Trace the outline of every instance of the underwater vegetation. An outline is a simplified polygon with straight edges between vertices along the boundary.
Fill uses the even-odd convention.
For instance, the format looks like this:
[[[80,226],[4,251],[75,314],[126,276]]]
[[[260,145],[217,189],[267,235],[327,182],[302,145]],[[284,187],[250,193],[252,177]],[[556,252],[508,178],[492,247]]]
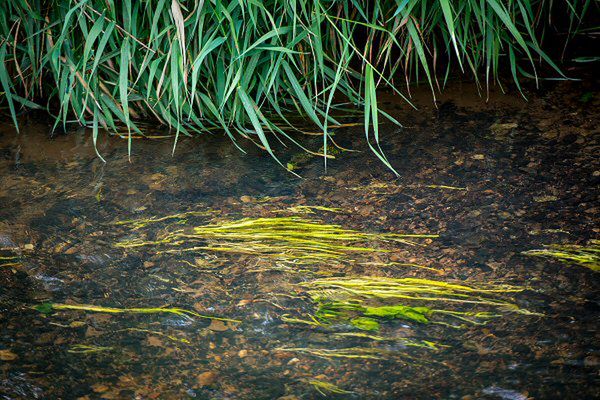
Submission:
[[[335,358],[358,359],[370,359],[377,360],[384,359],[389,356],[391,352],[384,349],[376,348],[357,347],[338,349],[314,348],[301,348],[283,347],[276,350],[288,352],[295,352],[302,353],[324,358]]]
[[[523,252],[524,255],[542,257],[553,259],[569,264],[572,264],[588,268],[596,272],[600,271],[600,240],[590,240],[587,245],[563,244],[555,244],[545,245],[543,249],[536,249]]]
[[[307,294],[316,306],[316,310],[307,324],[317,326],[326,326],[335,322],[346,321],[355,328],[366,331],[378,331],[382,322],[393,320],[400,320],[423,324],[433,323],[458,328],[466,324],[481,325],[490,319],[499,317],[504,313],[514,313],[528,315],[540,315],[527,310],[500,296],[522,291],[524,288],[507,285],[483,284],[459,284],[437,280],[413,278],[364,277],[343,277],[323,278],[301,283]],[[302,322],[289,317],[288,322]]]
[[[327,396],[331,394],[350,394],[354,392],[345,390],[332,383],[316,379],[307,379],[306,382],[315,388],[317,392],[324,396]]]
[[[74,123],[90,127],[95,144],[102,126],[127,138],[130,153],[133,138],[143,136],[139,127],[142,120],[153,119],[173,131],[175,147],[180,136],[220,129],[234,141],[245,137],[275,157],[274,139],[290,141],[308,151],[294,135],[308,120],[323,138],[323,157],[328,160],[328,144],[334,144],[334,128],[344,125],[339,115],[355,114],[358,108],[370,148],[386,166],[392,168],[380,147],[380,118],[397,122],[381,108],[376,89],[385,85],[408,102],[408,93],[399,91],[398,85],[424,80],[435,97],[455,70],[474,77],[479,85],[502,84],[501,70],[509,72],[519,91],[522,77],[537,79],[540,66],[549,67],[556,76],[565,76],[544,50],[544,36],[555,22],[566,19],[566,40],[578,33],[597,2],[590,0],[573,0],[565,3],[536,0],[507,1],[503,0],[468,1],[320,0],[201,1],[165,0],[138,1],[128,0],[10,0],[0,8],[0,101],[18,128],[17,114],[26,109],[45,109],[55,117],[56,125]]]
[[[7,255],[9,256],[0,256],[0,267],[15,267],[20,266],[22,265],[21,261],[21,257],[19,256]]]
[[[325,348],[300,348],[286,347],[279,350],[307,354],[323,358],[376,359],[387,359],[395,356],[418,364],[417,359],[409,353],[389,349],[380,345],[385,342],[397,344],[403,347],[434,351],[450,346],[430,340],[416,339],[394,335],[388,336],[377,334],[383,327],[395,321],[420,325],[432,324],[457,329],[486,324],[490,320],[510,313],[541,316],[541,314],[521,308],[508,297],[511,293],[522,292],[525,288],[501,284],[457,283],[417,278],[361,277],[346,276],[316,279],[300,283],[314,306],[314,311],[307,318],[282,315],[282,321],[293,324],[302,324],[321,329],[333,337],[363,339],[373,347]]]
[[[191,211],[175,214],[168,215],[161,217],[155,217],[126,220],[117,221],[115,225],[122,225],[131,226],[133,230],[141,229],[151,224],[174,220],[179,224],[184,224],[188,221],[186,218],[194,216],[209,216],[213,213],[209,210],[205,211]]]
[[[116,244],[117,247],[128,248],[147,246],[163,246],[167,248],[158,252],[214,252],[248,254],[299,263],[313,263],[330,260],[340,260],[349,261],[348,257],[355,253],[387,252],[384,248],[366,246],[361,243],[374,242],[388,242],[409,245],[418,245],[418,240],[438,237],[437,235],[425,234],[371,233],[345,228],[338,225],[324,223],[316,219],[311,219],[300,216],[285,216],[281,217],[246,218],[230,221],[221,221],[184,230],[177,230],[151,241],[136,239],[121,241]]]
[[[202,318],[216,320],[236,322],[240,322],[241,321],[230,319],[203,315],[193,311],[180,308],[125,308],[105,307],[92,305],[78,304],[43,303],[32,307],[36,310],[45,314],[49,314],[56,311],[65,310],[83,311],[100,313],[121,314],[159,314],[163,313],[172,314],[180,316]]]
[[[77,344],[70,347],[68,351],[69,353],[80,354],[91,354],[109,351],[113,350],[113,348],[109,346],[99,346],[93,345]]]
[[[128,238],[114,243],[117,248],[148,250],[171,257],[188,253],[240,254],[275,260],[274,266],[260,266],[245,272],[275,272],[289,274],[295,278],[297,291],[270,294],[288,299],[293,306],[287,307],[275,304],[281,312],[277,318],[286,324],[309,327],[343,343],[355,342],[345,346],[295,346],[291,344],[274,349],[281,352],[302,354],[326,359],[377,360],[395,359],[417,365],[421,362],[409,350],[435,352],[450,347],[437,339],[409,337],[397,334],[393,329],[398,323],[458,329],[484,325],[491,320],[509,314],[542,315],[520,307],[511,296],[528,288],[499,283],[455,282],[442,280],[411,277],[364,276],[337,276],[342,272],[326,270],[332,262],[373,267],[409,266],[418,268],[422,274],[440,273],[436,269],[414,263],[375,261],[369,256],[390,253],[395,245],[418,247],[437,237],[433,234],[407,234],[383,232],[365,232],[325,222],[319,218],[321,213],[346,213],[344,209],[320,206],[294,206],[268,212],[276,216],[248,217],[230,220],[217,218],[212,212],[185,213],[115,222],[129,230],[122,233]],[[318,379],[311,384],[319,393],[342,394]],[[152,224],[161,224],[156,237],[152,238],[145,229]],[[316,272],[306,266],[315,267]]]

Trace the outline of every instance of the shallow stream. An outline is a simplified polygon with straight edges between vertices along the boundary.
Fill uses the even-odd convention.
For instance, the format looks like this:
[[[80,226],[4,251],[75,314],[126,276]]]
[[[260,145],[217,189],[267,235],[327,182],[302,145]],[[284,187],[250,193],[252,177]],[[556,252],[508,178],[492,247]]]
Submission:
[[[132,157],[128,160],[126,140],[102,137],[98,148],[106,163],[96,156],[89,131],[69,132],[50,137],[51,123],[26,118],[17,137],[9,125],[0,126],[0,397],[4,399],[300,399],[337,398],[360,399],[590,399],[600,397],[600,275],[584,267],[521,254],[554,243],[584,244],[599,237],[599,95],[583,83],[565,83],[533,95],[527,103],[518,97],[493,95],[487,104],[474,95],[474,86],[454,86],[436,107],[423,99],[419,112],[389,101],[406,127],[384,125],[383,150],[399,173],[398,179],[367,150],[360,127],[340,128],[335,137],[339,146],[361,152],[338,151],[325,172],[322,158],[305,157],[293,147],[279,153],[302,178],[293,176],[252,144],[241,141],[245,155],[220,135],[181,139],[172,157],[172,138],[134,139]],[[243,222],[254,224],[258,220],[293,224],[284,238],[271,237],[272,227],[231,237],[214,227]],[[377,279],[376,291],[391,282],[411,292],[404,297],[368,294],[343,288],[350,279]],[[370,318],[364,306],[416,306],[427,321],[407,314]],[[355,307],[325,319],[320,311],[340,300]],[[431,291],[433,285],[463,285],[482,292],[465,294],[464,289]],[[324,231],[338,226],[349,239],[330,239]],[[147,135],[170,135],[167,131],[148,126]],[[320,136],[307,143],[316,152],[322,144]],[[149,312],[148,308],[178,308],[180,312]],[[80,310],[81,305],[113,308]]]

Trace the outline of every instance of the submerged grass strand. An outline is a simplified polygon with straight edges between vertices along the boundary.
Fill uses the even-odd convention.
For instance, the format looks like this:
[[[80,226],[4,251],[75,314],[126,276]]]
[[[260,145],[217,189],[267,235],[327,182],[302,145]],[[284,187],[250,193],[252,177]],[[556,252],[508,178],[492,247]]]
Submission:
[[[281,217],[245,218],[233,221],[225,221],[194,227],[191,231],[178,230],[169,233],[153,241],[134,239],[118,242],[116,247],[131,248],[147,246],[165,246],[166,250],[159,250],[159,253],[214,251],[228,253],[251,254],[291,261],[315,262],[320,261],[348,259],[350,255],[390,251],[379,247],[373,247],[362,244],[376,242],[401,243],[407,245],[418,245],[418,240],[436,238],[438,235],[422,234],[371,233],[344,228],[338,225],[324,223],[315,219],[310,219],[297,216]],[[199,241],[200,245],[192,245]]]
[[[525,255],[549,258],[558,260],[565,263],[577,265],[588,268],[596,272],[600,271],[600,240],[590,240],[586,246],[571,244],[559,245],[561,244],[551,244],[542,249],[530,250],[522,253]]]
[[[236,322],[238,323],[242,321],[232,319],[203,315],[196,312],[180,308],[164,308],[160,307],[154,308],[125,308],[105,307],[93,305],[79,304],[44,303],[33,307],[33,308],[43,313],[48,314],[54,311],[65,310],[70,310],[91,312],[117,314],[158,314],[165,313],[188,317],[193,317],[225,321]]]
[[[351,394],[355,392],[342,389],[335,385],[331,383],[315,379],[307,379],[306,382],[315,388],[317,392],[324,396],[327,396],[333,394]]]
[[[345,322],[360,330],[373,331],[379,330],[381,322],[388,320],[402,320],[422,324],[437,324],[455,328],[459,328],[465,325],[482,325],[491,319],[500,317],[504,314],[511,313],[526,315],[541,315],[519,307],[505,296],[521,291],[525,288],[498,284],[460,284],[430,279],[374,277],[343,277],[323,278],[301,283],[316,307],[314,315],[310,317],[314,322],[288,317],[291,322],[302,322],[312,325],[325,327],[336,321]],[[452,320],[461,323],[456,325]]]
[[[124,225],[131,226],[133,230],[141,229],[151,224],[162,222],[170,220],[178,220],[186,222],[186,218],[196,216],[209,216],[213,213],[209,210],[207,211],[192,211],[175,214],[168,215],[163,217],[155,217],[145,218],[126,220],[116,221],[114,225]]]
[[[382,349],[374,348],[353,347],[351,348],[336,349],[314,348],[280,348],[276,350],[287,352],[295,352],[313,355],[322,358],[335,358],[358,359],[373,359],[377,360],[384,359],[388,356],[390,352]]]
[[[341,338],[360,338],[372,340],[378,342],[398,342],[405,346],[409,347],[413,347],[424,348],[432,350],[437,350],[442,347],[450,347],[445,345],[444,345],[430,341],[422,340],[417,341],[406,338],[401,338],[387,337],[376,335],[359,332],[341,332],[337,333],[334,333],[333,336]]]
[[[81,344],[77,344],[70,347],[70,349],[66,352],[77,354],[91,354],[110,351],[114,349],[112,347],[104,346],[87,345]]]

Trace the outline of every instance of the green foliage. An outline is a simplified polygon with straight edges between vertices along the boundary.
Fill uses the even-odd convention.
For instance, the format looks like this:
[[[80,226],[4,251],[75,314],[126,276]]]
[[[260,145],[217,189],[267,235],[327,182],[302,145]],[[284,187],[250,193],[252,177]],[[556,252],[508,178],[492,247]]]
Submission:
[[[380,326],[379,322],[371,318],[365,317],[358,317],[354,318],[350,321],[351,325],[359,329],[369,331],[375,331],[379,330]]]
[[[246,137],[276,157],[270,143],[273,136],[299,144],[291,134],[300,123],[289,115],[300,115],[322,131],[324,153],[326,157],[332,129],[340,125],[333,114],[349,103],[363,110],[366,137],[373,152],[391,168],[379,146],[379,117],[391,118],[379,106],[375,89],[395,82],[425,80],[434,92],[442,86],[454,64],[487,84],[498,76],[501,65],[510,69],[517,84],[521,76],[536,76],[536,60],[558,69],[541,48],[541,37],[553,8],[552,2],[537,0],[436,0],[344,0],[268,0],[250,1],[228,0],[195,1],[187,0],[9,0],[0,9],[0,70],[1,102],[7,106],[16,126],[18,111],[43,103],[55,115],[57,124],[72,121],[91,127],[95,144],[100,126],[117,131],[125,124],[131,152],[131,131],[140,133],[136,121],[150,118],[174,129],[175,145],[179,136],[221,129],[235,141],[238,136]],[[582,19],[595,4],[589,0],[571,0],[568,7],[572,32],[576,31]]]
[[[458,284],[437,280],[414,278],[395,278],[368,276],[361,277],[335,277],[318,279],[301,283],[308,295],[317,307],[312,319],[315,326],[326,326],[336,322],[348,321],[351,325],[364,330],[379,330],[381,320],[402,320],[424,324],[433,323],[457,328],[468,325],[481,325],[493,318],[499,317],[504,313],[514,313],[528,315],[540,315],[519,307],[503,297],[511,293],[522,292],[524,288],[498,284]],[[484,309],[495,309],[495,312],[485,311]],[[457,320],[461,325],[455,325]]]
[[[52,303],[44,303],[37,305],[33,306],[33,308],[41,313],[46,314],[50,314],[54,311]]]
[[[383,318],[388,319],[403,319],[423,323],[428,323],[429,321],[427,317],[432,314],[432,310],[427,307],[413,307],[402,305],[396,305],[392,306],[366,307],[364,313],[366,316]]]

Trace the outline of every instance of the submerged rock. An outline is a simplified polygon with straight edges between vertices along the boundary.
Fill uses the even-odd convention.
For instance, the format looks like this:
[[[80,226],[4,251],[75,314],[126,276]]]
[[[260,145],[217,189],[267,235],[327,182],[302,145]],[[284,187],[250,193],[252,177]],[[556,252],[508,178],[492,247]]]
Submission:
[[[197,382],[200,387],[210,386],[214,384],[218,378],[218,374],[216,372],[212,371],[208,371],[201,373],[197,378]]]
[[[5,234],[1,233],[0,234],[0,248],[17,248],[18,246],[11,238],[11,237]]]
[[[482,391],[484,394],[494,396],[499,398],[503,400],[528,400],[527,396],[521,393],[514,390],[502,388],[497,386],[491,386],[486,388]]]

